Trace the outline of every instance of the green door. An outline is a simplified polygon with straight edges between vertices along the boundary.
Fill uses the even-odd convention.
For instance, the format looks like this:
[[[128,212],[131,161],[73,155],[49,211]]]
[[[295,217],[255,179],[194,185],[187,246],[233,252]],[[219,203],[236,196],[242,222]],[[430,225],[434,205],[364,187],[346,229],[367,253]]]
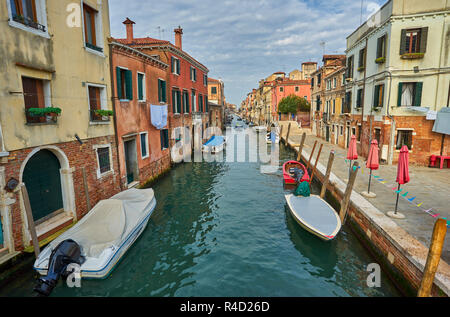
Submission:
[[[28,192],[34,220],[36,221],[43,218],[56,211],[63,208],[60,172],[60,163],[56,156],[51,152],[47,150],[41,150],[30,159],[25,167],[23,175],[23,181],[25,184]]]

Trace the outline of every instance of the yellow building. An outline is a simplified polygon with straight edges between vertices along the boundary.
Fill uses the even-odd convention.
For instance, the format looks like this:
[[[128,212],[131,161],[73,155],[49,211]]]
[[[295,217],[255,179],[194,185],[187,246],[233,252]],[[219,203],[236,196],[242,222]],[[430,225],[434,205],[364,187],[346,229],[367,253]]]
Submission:
[[[0,210],[1,218],[0,263],[31,243],[20,186],[24,182],[29,194],[32,212],[38,236],[42,239],[75,221],[87,213],[89,207],[119,191],[119,183],[116,179],[118,170],[112,110],[109,60],[110,56],[107,40],[110,34],[108,0],[84,0],[76,2],[69,0],[48,1],[41,0],[1,0],[0,5],[0,83],[0,125],[1,131],[0,152]]]

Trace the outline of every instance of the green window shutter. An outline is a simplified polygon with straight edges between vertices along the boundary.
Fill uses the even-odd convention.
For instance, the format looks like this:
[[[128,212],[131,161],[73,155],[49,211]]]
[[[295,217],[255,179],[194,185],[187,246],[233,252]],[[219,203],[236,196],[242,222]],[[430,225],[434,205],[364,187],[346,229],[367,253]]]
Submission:
[[[205,97],[205,112],[208,112],[208,99],[209,98]]]
[[[175,103],[176,95],[176,91],[172,89],[172,98],[171,102],[172,102],[173,113],[177,113],[176,105]]]
[[[376,58],[382,57],[382,43],[383,37],[377,39],[377,49]]]
[[[180,113],[182,113],[181,102],[181,93],[180,91],[176,91],[177,99],[177,107],[178,113],[182,114]]]
[[[165,129],[164,132],[164,146],[165,148],[169,148],[169,140],[168,129]]]
[[[404,29],[401,32],[400,50],[400,52],[399,54],[401,55],[405,54],[406,50],[406,31],[408,30]]]
[[[186,92],[186,99],[187,113],[190,113],[191,112],[190,105],[189,94],[190,93]]]
[[[160,130],[160,139],[161,151],[164,147],[164,130]]]
[[[426,51],[427,43],[428,31],[428,27],[425,27],[421,29],[420,38],[420,51],[421,53],[425,53]]]
[[[421,106],[422,93],[423,83],[421,82],[417,82],[415,88],[414,105],[414,106],[419,107]]]
[[[158,101],[161,102],[162,100],[162,83],[160,79],[158,79]]]
[[[382,88],[381,101],[380,106],[383,107],[384,105],[384,98],[385,90],[385,86],[384,84],[380,87]]]
[[[126,98],[129,100],[133,100],[133,95],[132,78],[132,71],[128,70],[127,70],[125,74],[126,86]]]
[[[374,100],[373,107],[377,107],[379,103],[378,97],[379,99],[379,94],[380,86],[375,86],[374,93]]]
[[[177,74],[180,74],[180,60],[177,60],[176,65]]]
[[[175,61],[174,57],[172,55],[171,60],[171,72],[174,73],[175,67],[174,63]]]
[[[397,106],[399,107],[401,106],[402,90],[402,83],[399,83],[398,90],[398,102]]]
[[[143,100],[144,99],[143,88],[143,76],[144,78],[143,74],[138,74],[138,96],[139,100]]]
[[[121,69],[118,67],[116,67],[117,86],[117,95],[119,100],[123,98],[121,89],[122,85],[121,78]]]

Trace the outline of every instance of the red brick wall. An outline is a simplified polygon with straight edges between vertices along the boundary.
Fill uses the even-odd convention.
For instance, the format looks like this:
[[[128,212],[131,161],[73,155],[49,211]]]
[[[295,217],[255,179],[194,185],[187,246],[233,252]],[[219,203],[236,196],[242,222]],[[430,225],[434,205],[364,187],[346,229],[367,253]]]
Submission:
[[[84,144],[82,146],[76,141],[57,144],[53,145],[65,153],[69,161],[70,168],[74,168],[73,175],[73,181],[77,219],[81,219],[88,212],[86,202],[86,198],[83,181],[82,168],[84,167],[86,172],[90,202],[92,208],[101,200],[109,198],[120,191],[116,145],[114,136],[107,136],[96,138],[83,140]],[[100,179],[97,178],[97,168],[98,164],[96,152],[92,146],[101,144],[111,144],[112,158],[111,166],[115,172]],[[11,207],[12,227],[14,243],[16,250],[23,250],[23,220],[21,216],[19,194],[15,193],[13,198],[17,201]],[[20,180],[20,170],[23,163],[27,157],[35,148],[29,148],[16,151],[10,152],[10,161],[5,165],[5,178],[7,182],[11,177]]]

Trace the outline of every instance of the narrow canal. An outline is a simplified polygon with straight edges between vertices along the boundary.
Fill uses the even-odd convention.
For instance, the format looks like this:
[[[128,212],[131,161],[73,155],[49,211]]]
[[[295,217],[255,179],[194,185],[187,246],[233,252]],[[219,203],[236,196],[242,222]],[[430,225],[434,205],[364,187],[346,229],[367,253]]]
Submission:
[[[400,296],[392,284],[382,273],[381,288],[368,288],[366,266],[374,261],[346,227],[333,242],[323,242],[300,228],[286,209],[281,169],[275,174],[261,174],[258,163],[216,163],[185,163],[175,167],[153,187],[158,203],[146,230],[109,277],[105,280],[83,280],[81,288],[71,289],[60,282],[51,296]],[[35,274],[31,271],[17,278],[0,291],[0,296],[30,296],[35,283]],[[294,153],[282,147],[280,151],[280,162],[294,158]]]

